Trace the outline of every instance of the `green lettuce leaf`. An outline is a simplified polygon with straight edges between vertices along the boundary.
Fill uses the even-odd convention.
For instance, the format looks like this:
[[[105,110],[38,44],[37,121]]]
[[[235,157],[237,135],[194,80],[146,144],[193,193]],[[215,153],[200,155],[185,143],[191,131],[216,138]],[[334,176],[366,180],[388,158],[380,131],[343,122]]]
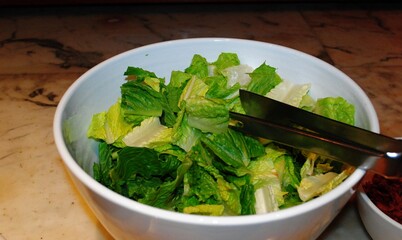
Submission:
[[[247,90],[261,95],[265,95],[272,89],[281,82],[282,82],[282,80],[278,74],[276,73],[276,69],[270,66],[263,63],[251,73],[249,74],[251,78],[251,80],[247,87]]]
[[[195,144],[199,143],[198,142],[201,137],[202,133],[200,130],[193,127],[188,124],[187,114],[185,112],[183,107],[183,110],[179,112],[176,123],[173,128],[172,133],[172,143],[184,149],[187,153]]]
[[[141,121],[147,117],[154,117],[152,116],[161,117],[163,109],[161,102],[163,101],[161,93],[156,91],[148,85],[135,81],[130,81],[125,83],[121,87],[121,105],[126,121],[130,122],[134,122],[138,125],[138,117],[140,117]]]
[[[174,208],[174,201],[171,201],[176,198],[176,193],[179,193],[178,188],[182,183],[184,175],[192,164],[189,159],[183,159],[180,161],[175,155],[158,152],[148,148],[126,147],[116,152],[117,156],[112,168],[110,169],[108,174],[112,182],[109,186],[115,191],[123,195],[143,203],[161,208],[168,209]]]
[[[276,211],[284,204],[284,196],[286,193],[282,191],[282,187],[278,172],[275,167],[274,160],[285,154],[285,151],[278,149],[273,149],[273,147],[268,145],[266,148],[266,154],[257,158],[257,159],[251,162],[248,168],[250,170],[251,180],[256,190],[256,208],[257,213],[262,213]]]
[[[101,112],[93,115],[91,121],[90,125],[87,131],[87,137],[95,139],[104,140],[106,140],[106,129],[105,131],[106,113],[108,112]]]
[[[242,186],[241,187],[240,193],[241,211],[241,215],[252,215],[256,213],[255,205],[256,201],[255,196],[255,189],[253,184],[251,183],[249,175],[246,175],[246,183]]]
[[[286,154],[274,160],[274,164],[277,171],[283,188],[288,190],[290,188],[297,189],[297,186],[298,188],[300,182],[299,169],[295,166],[295,162],[293,160],[292,156]]]
[[[311,84],[294,84],[288,81],[282,81],[267,93],[266,96],[275,100],[291,105],[295,107],[299,107],[303,99],[303,98],[308,92],[310,90]]]
[[[240,61],[237,54],[235,53],[229,53],[225,52],[227,53],[221,53],[218,57],[218,59],[214,62],[210,64],[214,65],[216,68],[216,70],[220,71],[226,69],[226,68],[236,66],[240,64]]]
[[[217,75],[219,76],[212,76],[205,78],[205,82],[209,87],[208,92],[207,90],[206,97],[209,98],[216,98],[225,99],[233,97],[238,95],[238,91],[241,87],[239,83],[237,83],[232,86],[228,87],[227,79],[223,76],[221,75]]]
[[[238,168],[242,168],[248,166],[251,157],[257,157],[264,154],[264,148],[262,144],[255,140],[254,141],[250,139],[241,133],[228,129],[225,133],[217,134],[208,134],[204,136],[201,140],[210,150],[224,162],[228,165]]]
[[[172,111],[176,113],[180,111],[179,104],[179,100],[182,93],[189,80],[191,79],[192,75],[181,71],[172,71],[170,81],[166,88],[164,92],[165,96],[166,96],[167,102]]]
[[[191,98],[205,97],[206,94],[208,90],[208,85],[201,79],[195,76],[193,76],[187,83],[183,90],[181,94],[178,103],[179,108],[183,102],[181,101],[185,101]]]
[[[215,179],[205,170],[201,167],[194,163],[185,176],[186,178],[186,182],[188,190],[185,194],[187,196],[195,196],[200,203],[205,204],[205,203],[212,204],[219,204],[223,202],[219,193],[218,185]]]
[[[145,195],[145,197],[138,200],[140,202],[149,205],[161,208],[174,210],[178,200],[182,192],[181,188],[183,180],[185,174],[192,165],[191,159],[185,158],[181,163],[175,172],[176,176],[174,180],[172,181],[167,180],[160,185],[156,186],[153,191],[151,191]]]
[[[324,174],[320,174],[303,178],[298,188],[298,192],[299,196],[302,201],[307,201],[313,198],[324,194],[333,189],[346,179],[350,174],[349,170],[345,170],[340,173],[330,172]]]
[[[209,75],[209,71],[208,66],[209,64],[206,59],[202,56],[198,54],[195,54],[192,59],[191,63],[189,67],[185,69],[185,72],[192,75],[196,76],[199,78],[203,78],[208,76]]]
[[[172,129],[165,126],[161,124],[158,117],[150,117],[142,121],[140,125],[135,127],[126,135],[122,138],[122,142],[127,146],[134,147],[155,147],[159,145],[162,145],[170,143],[172,138]]]
[[[304,110],[309,111],[311,112],[314,108],[316,101],[309,95],[307,94],[303,96],[301,101],[299,105],[299,109],[300,108]]]
[[[126,122],[122,112],[120,100],[119,100],[109,108],[107,112],[102,112],[94,115],[92,119],[89,127],[87,132],[87,136],[98,140],[102,140],[109,144],[114,144],[121,147],[121,138],[127,134],[132,128],[133,124]]]
[[[142,69],[143,68],[129,66],[124,73],[125,76],[127,76],[127,80],[134,80],[140,82],[144,81],[144,79],[148,77],[153,78],[157,78],[157,75],[156,77],[155,73]]]
[[[355,111],[354,106],[346,101],[344,98],[340,97],[325,97],[327,98],[318,99],[315,105],[313,112],[320,115],[348,124],[353,125],[355,124],[355,118],[354,120]]]
[[[234,183],[230,181],[228,176],[224,173],[218,170],[214,165],[217,161],[216,156],[206,147],[202,144],[198,143],[191,150],[188,155],[192,160],[206,172],[215,179],[218,188],[219,198],[224,207],[224,211],[223,215],[237,215],[241,214],[241,210],[242,206],[240,198],[241,193],[241,189]],[[201,204],[198,200],[195,202],[193,197],[194,202],[193,206]],[[185,188],[185,192],[190,191]],[[213,204],[217,204],[219,202],[213,202]]]
[[[113,161],[113,155],[114,153],[117,149],[110,145],[102,141],[100,141],[98,146],[99,158],[99,162],[95,162],[93,166],[93,169],[94,179],[103,184],[107,186],[111,185],[112,181],[109,174],[110,170],[113,166],[114,165]]]
[[[302,178],[303,178],[314,175],[315,166],[316,160],[317,160],[319,156],[317,154],[310,152],[305,152],[306,158],[306,159],[302,166],[301,171],[300,173]]]
[[[146,178],[150,178],[152,176],[161,176],[161,171],[164,167],[158,157],[158,152],[148,148],[138,147],[126,147],[119,151],[118,156],[117,163],[110,173],[115,182],[125,181],[129,178],[138,174]],[[169,164],[165,165],[169,167]]]
[[[188,206],[184,208],[183,212],[189,214],[205,215],[214,216],[220,216],[223,214],[224,210],[224,206],[222,205],[202,204],[194,206]]]
[[[198,97],[196,98],[191,98],[186,100],[185,110],[187,115],[188,125],[195,128],[199,129],[203,132],[220,133],[225,132],[228,128],[229,116],[229,112],[227,107],[226,102],[219,99],[210,99],[202,97]]]
[[[300,176],[300,171],[301,167],[297,162],[292,154],[285,149],[278,146],[270,142],[265,148],[266,154],[266,158],[270,159],[273,161],[275,169],[278,175],[279,180],[281,185],[282,192],[287,193],[283,196],[284,198],[284,204],[278,206],[281,208],[285,208],[301,203],[297,193],[297,187],[299,186],[301,177]]]
[[[160,92],[162,87],[164,86],[163,83],[162,79],[161,79],[154,77],[146,77],[143,82],[145,84],[149,86],[154,90],[157,92]]]

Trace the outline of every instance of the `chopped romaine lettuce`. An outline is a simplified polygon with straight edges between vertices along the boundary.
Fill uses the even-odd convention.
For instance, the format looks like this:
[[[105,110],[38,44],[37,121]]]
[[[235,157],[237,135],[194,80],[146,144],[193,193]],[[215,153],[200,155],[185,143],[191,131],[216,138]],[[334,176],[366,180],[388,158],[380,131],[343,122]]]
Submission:
[[[290,207],[326,193],[338,185],[351,173],[350,169],[343,170],[332,162],[315,154],[285,147],[268,140],[246,135],[229,128],[229,111],[244,113],[238,93],[238,89],[244,89],[350,124],[354,124],[354,107],[344,99],[329,97],[315,101],[308,93],[310,88],[309,83],[297,85],[282,79],[274,68],[264,63],[255,69],[241,63],[237,55],[233,53],[221,53],[216,61],[208,62],[203,56],[196,54],[185,71],[173,70],[168,85],[154,73],[137,67],[128,67],[125,73],[127,82],[121,86],[121,98],[106,111],[95,114],[87,131],[87,136],[99,141],[99,161],[93,165],[94,178],[114,191],[139,202],[160,208],[184,213],[216,216],[225,215],[245,215],[266,213]]]

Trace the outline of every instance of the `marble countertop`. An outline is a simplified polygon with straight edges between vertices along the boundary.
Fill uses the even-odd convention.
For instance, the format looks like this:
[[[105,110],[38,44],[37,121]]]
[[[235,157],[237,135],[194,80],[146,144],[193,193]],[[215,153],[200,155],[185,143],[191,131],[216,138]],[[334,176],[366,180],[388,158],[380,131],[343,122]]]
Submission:
[[[353,78],[370,98],[378,114],[382,133],[393,137],[402,136],[402,7],[353,7],[322,6],[299,4],[160,4],[113,6],[85,6],[5,8],[0,9],[0,146],[0,240],[37,239],[112,239],[96,219],[77,192],[68,175],[54,144],[52,129],[53,116],[58,103],[66,89],[83,73],[98,63],[118,53],[147,44],[174,39],[198,37],[228,37],[250,39],[279,44],[306,52],[332,64]],[[370,239],[359,218],[353,198],[323,234],[319,239],[365,239]]]

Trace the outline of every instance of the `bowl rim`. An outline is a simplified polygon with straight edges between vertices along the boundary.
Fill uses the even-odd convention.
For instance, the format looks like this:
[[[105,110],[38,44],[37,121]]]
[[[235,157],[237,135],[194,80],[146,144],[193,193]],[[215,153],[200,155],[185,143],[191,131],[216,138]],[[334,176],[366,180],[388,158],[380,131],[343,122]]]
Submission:
[[[270,222],[299,215],[326,204],[332,199],[339,198],[344,192],[349,191],[355,192],[354,187],[357,183],[364,175],[365,171],[361,169],[357,169],[340,185],[323,196],[313,199],[300,205],[274,212],[256,215],[238,216],[207,216],[193,215],[169,211],[146,205],[127,198],[107,188],[97,181],[83,170],[74,159],[67,148],[64,140],[62,128],[63,112],[72,95],[83,83],[85,79],[89,77],[104,66],[110,63],[133,53],[155,47],[159,47],[191,42],[208,43],[225,41],[263,45],[278,49],[307,58],[315,63],[323,66],[348,80],[348,84],[361,94],[362,100],[366,102],[368,107],[369,119],[373,120],[370,124],[370,131],[379,132],[379,124],[377,115],[371,102],[367,96],[359,86],[349,77],[341,71],[330,64],[313,56],[295,49],[276,44],[253,40],[232,38],[212,37],[204,37],[202,38],[192,38],[172,40],[149,44],[126,51],[116,55],[101,62],[84,73],[68,88],[60,100],[55,112],[53,124],[53,131],[56,147],[59,151],[59,155],[68,169],[70,174],[81,181],[85,186],[103,198],[117,205],[120,205],[129,210],[138,212],[149,217],[168,220],[174,222],[198,225],[224,225],[228,226],[257,224]]]

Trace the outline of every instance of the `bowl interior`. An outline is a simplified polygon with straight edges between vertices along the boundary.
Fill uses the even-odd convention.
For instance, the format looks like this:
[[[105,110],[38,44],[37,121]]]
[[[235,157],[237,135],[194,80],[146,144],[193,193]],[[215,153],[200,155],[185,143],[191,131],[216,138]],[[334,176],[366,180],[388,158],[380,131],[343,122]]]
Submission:
[[[264,62],[276,68],[279,75],[285,79],[295,83],[311,83],[312,87],[310,93],[314,99],[329,96],[342,96],[354,105],[356,109],[356,125],[363,128],[378,132],[379,128],[378,121],[374,108],[365,93],[346,75],[332,66],[314,57],[292,49],[272,44],[246,40],[214,38],[202,38],[171,41],[159,43],[142,47],[123,53],[103,62],[91,69],[79,78],[67,91],[60,102],[55,115],[54,129],[56,144],[63,159],[69,170],[86,185],[97,189],[101,194],[114,196],[110,190],[102,188],[91,176],[93,163],[97,161],[97,146],[96,142],[86,137],[86,132],[93,114],[104,111],[117,100],[120,95],[120,86],[124,81],[123,73],[128,66],[135,66],[155,72],[159,77],[164,77],[168,83],[171,70],[183,70],[188,67],[194,54],[200,54],[213,62],[221,52],[232,52],[237,53],[242,63],[257,67]],[[363,175],[364,171],[358,170],[336,189],[332,190],[333,198],[347,191],[357,183]],[[330,201],[330,195],[313,200],[317,203],[307,203],[301,208],[312,207],[320,201]],[[132,201],[129,205],[137,204]]]

